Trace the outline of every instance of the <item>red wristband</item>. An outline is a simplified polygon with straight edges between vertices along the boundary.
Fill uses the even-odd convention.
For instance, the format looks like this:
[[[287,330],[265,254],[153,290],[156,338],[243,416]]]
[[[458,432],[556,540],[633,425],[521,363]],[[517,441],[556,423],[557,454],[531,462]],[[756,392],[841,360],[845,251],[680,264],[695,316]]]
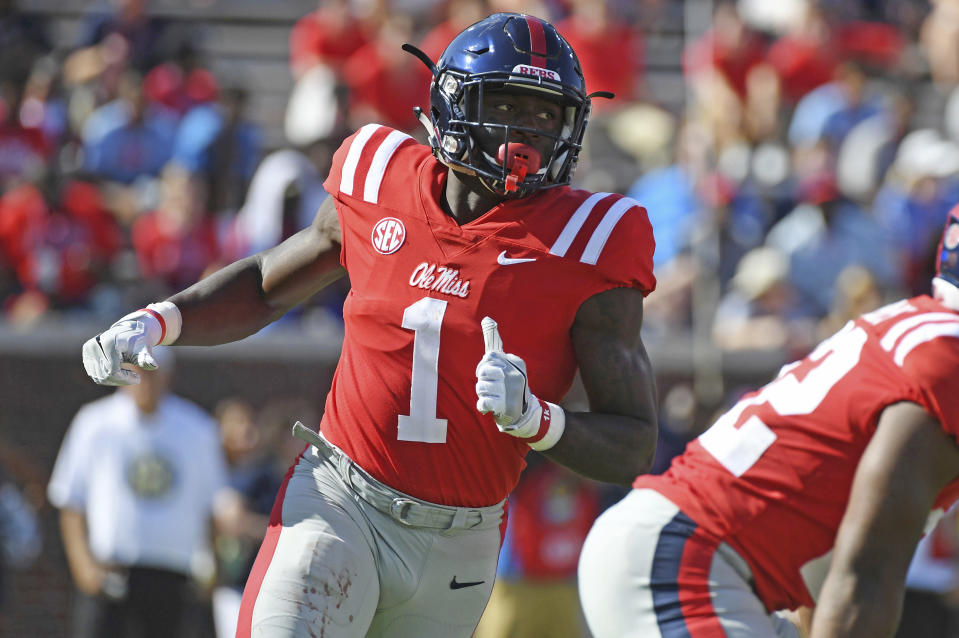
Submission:
[[[162,343],[166,334],[166,324],[161,314],[152,309],[146,308],[141,308],[140,311],[147,312],[156,319],[159,323],[161,328],[161,332],[160,337],[157,343]]]
[[[552,416],[549,404],[546,402],[537,398],[542,410],[540,416],[539,427],[536,434],[524,440],[529,444],[533,444],[538,442],[544,438],[548,432]]]

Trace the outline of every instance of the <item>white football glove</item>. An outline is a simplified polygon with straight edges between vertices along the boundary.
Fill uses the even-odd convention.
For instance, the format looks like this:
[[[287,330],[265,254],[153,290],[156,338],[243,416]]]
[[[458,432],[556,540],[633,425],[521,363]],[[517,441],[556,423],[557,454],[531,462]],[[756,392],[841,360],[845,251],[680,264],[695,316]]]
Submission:
[[[88,340],[82,347],[82,358],[85,370],[94,382],[103,385],[119,386],[139,383],[139,374],[133,370],[121,367],[123,363],[132,364],[145,370],[155,370],[158,366],[151,350],[163,340],[164,344],[172,343],[179,334],[180,324],[179,312],[171,302],[147,306],[154,312],[143,309],[131,313],[120,319],[104,332]],[[162,324],[157,315],[166,320]]]
[[[499,430],[510,435],[521,438],[531,438],[539,433],[542,408],[539,400],[531,393],[529,386],[526,365],[521,357],[503,352],[501,340],[495,321],[486,316],[482,321],[486,351],[476,368],[477,410],[483,414],[492,413]]]

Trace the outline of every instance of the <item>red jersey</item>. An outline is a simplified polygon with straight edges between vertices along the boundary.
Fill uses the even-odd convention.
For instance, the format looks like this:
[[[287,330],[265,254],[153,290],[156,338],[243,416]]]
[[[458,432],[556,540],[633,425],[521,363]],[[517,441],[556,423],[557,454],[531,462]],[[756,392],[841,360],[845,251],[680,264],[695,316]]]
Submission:
[[[322,434],[372,475],[395,489],[432,502],[455,506],[487,506],[503,500],[517,483],[529,447],[520,439],[499,432],[492,417],[476,411],[475,368],[485,352],[480,321],[486,314],[497,320],[505,349],[525,359],[532,389],[541,399],[559,402],[570,386],[577,366],[569,333],[579,306],[589,297],[615,287],[635,287],[647,293],[656,286],[652,271],[653,237],[646,211],[634,201],[613,193],[591,193],[562,186],[520,199],[504,201],[474,221],[459,226],[439,205],[448,169],[433,157],[430,148],[395,130],[370,123],[345,141],[336,153],[325,188],[334,198],[342,232],[341,263],[348,271],[352,287],[344,304],[345,338],[321,425]]]
[[[852,321],[803,360],[786,365],[774,381],[744,397],[686,449],[663,476],[642,476],[633,483],[636,488],[653,488],[669,498],[707,533],[728,543],[746,559],[754,573],[756,593],[770,611],[812,605],[828,565],[838,526],[844,514],[857,464],[871,438],[884,408],[900,401],[915,402],[939,420],[944,430],[959,440],[959,397],[955,380],[959,374],[959,315],[925,295],[892,304]],[[959,495],[958,481],[949,484],[936,499],[935,508],[945,510]]]

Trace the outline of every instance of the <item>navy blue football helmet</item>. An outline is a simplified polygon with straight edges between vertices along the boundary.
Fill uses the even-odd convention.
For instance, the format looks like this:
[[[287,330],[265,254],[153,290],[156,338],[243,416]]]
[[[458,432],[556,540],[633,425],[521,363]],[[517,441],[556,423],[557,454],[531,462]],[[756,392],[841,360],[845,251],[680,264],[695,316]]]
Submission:
[[[937,263],[936,276],[950,283],[955,286],[959,287],[959,204],[949,212],[947,221],[940,242]]]
[[[959,311],[959,204],[950,210],[939,244],[936,265],[936,273],[932,280],[933,296],[951,309]]]
[[[538,190],[568,184],[575,169],[590,111],[590,96],[586,94],[583,72],[575,52],[550,23],[535,17],[516,13],[498,13],[470,26],[453,39],[436,64],[415,47],[404,45],[404,49],[422,59],[433,72],[430,94],[430,142],[438,158],[450,167],[476,175],[488,188],[501,195],[525,196]],[[526,92],[554,100],[563,107],[563,127],[558,135],[536,129],[489,122],[484,116],[482,105],[484,93],[502,90]],[[522,131],[553,139],[552,149],[546,156],[520,157],[530,162],[528,175],[525,163],[516,161],[509,146],[526,146],[510,142],[511,131]],[[473,133],[480,128],[501,132],[504,141],[497,158],[481,150]],[[608,93],[595,93],[609,98]]]

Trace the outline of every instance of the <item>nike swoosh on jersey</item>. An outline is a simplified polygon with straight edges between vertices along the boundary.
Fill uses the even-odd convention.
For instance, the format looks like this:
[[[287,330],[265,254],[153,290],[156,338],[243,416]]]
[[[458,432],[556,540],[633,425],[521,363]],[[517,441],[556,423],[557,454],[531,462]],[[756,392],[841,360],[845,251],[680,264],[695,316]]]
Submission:
[[[510,258],[506,256],[506,252],[504,249],[497,257],[497,263],[501,265],[511,265],[530,262],[536,261],[536,258]]]
[[[474,586],[479,585],[485,583],[485,581],[457,582],[455,574],[449,585],[450,589],[454,590]]]

